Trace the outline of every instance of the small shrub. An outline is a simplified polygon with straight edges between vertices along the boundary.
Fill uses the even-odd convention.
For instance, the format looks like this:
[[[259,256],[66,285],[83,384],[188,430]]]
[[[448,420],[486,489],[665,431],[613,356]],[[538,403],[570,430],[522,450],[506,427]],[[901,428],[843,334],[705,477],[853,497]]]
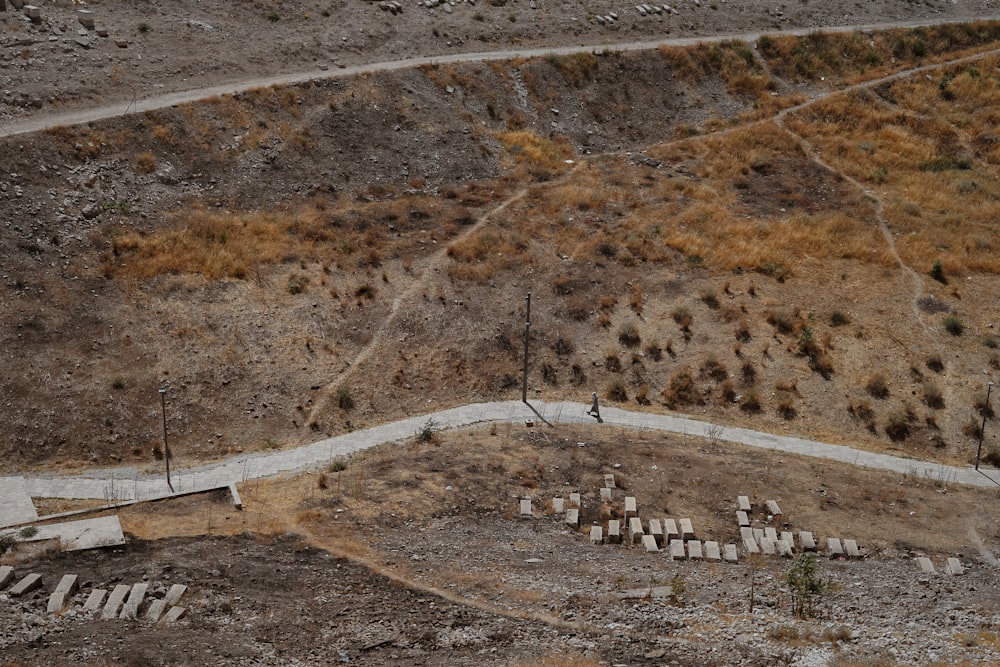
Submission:
[[[689,332],[693,321],[693,317],[687,307],[681,306],[674,309],[671,314],[672,319],[676,322],[683,332]]]
[[[295,295],[305,292],[309,283],[309,278],[303,274],[293,273],[288,280],[287,289],[290,294]]]
[[[884,399],[888,397],[890,392],[884,375],[881,373],[876,373],[870,377],[865,386],[866,391],[872,396],[879,399]]]
[[[555,386],[558,384],[557,373],[556,369],[549,363],[544,362],[541,369],[543,381],[550,385]]]
[[[641,339],[637,325],[633,322],[629,321],[622,324],[618,330],[618,339],[621,344],[630,347],[635,347],[639,344]]]
[[[803,554],[798,557],[786,576],[786,583],[792,594],[792,610],[794,615],[803,618],[809,615],[816,597],[824,595],[830,590],[831,586],[829,581],[821,579],[817,573],[816,557],[812,554]]]
[[[359,286],[355,291],[355,297],[359,299],[374,299],[377,292],[375,287],[367,283]]]
[[[350,386],[346,384],[341,384],[337,390],[337,403],[339,408],[343,410],[351,410],[355,405]]]
[[[988,348],[993,349],[997,349],[1000,345],[1000,340],[996,336],[990,335],[986,335],[983,340],[983,344]]]
[[[647,357],[654,362],[658,362],[662,360],[663,351],[657,342],[650,342],[645,346],[644,351]]]
[[[329,463],[327,467],[327,473],[337,473],[346,470],[348,466],[348,460],[341,458],[337,458]]]
[[[276,22],[280,20],[280,14],[276,11],[272,10],[267,13],[267,19],[272,22]]]
[[[38,534],[38,529],[34,526],[28,526],[19,530],[19,534],[22,539],[30,539],[34,537]]]
[[[996,468],[1000,468],[1000,448],[991,447],[981,459],[984,462]]]
[[[737,395],[733,381],[731,379],[727,379],[719,384],[719,396],[720,400],[727,403],[731,403],[735,401]]]
[[[930,273],[931,277],[935,280],[943,284],[947,284],[947,279],[944,273],[943,266],[941,260],[936,260],[933,264]]]
[[[320,472],[317,479],[317,487],[322,490],[327,489],[328,485],[328,480],[326,472]]]
[[[610,400],[618,402],[624,402],[628,400],[626,389],[624,383],[619,379],[615,379],[605,387],[605,396]]]
[[[415,436],[416,440],[421,443],[431,443],[437,441],[437,433],[440,429],[439,425],[432,419],[428,419],[417,432]]]
[[[927,368],[934,372],[939,373],[944,370],[944,364],[940,354],[934,353],[927,358],[926,363]]]
[[[635,397],[636,402],[642,405],[650,405],[650,399],[648,398],[649,388],[648,384],[643,384],[637,389]]]
[[[923,386],[924,400],[925,404],[930,408],[935,409],[942,409],[945,407],[945,403],[942,391],[934,382],[925,382]]]
[[[834,371],[832,358],[827,352],[817,352],[810,356],[809,364],[812,369],[826,379],[830,378]]]
[[[714,354],[709,353],[701,366],[701,372],[704,377],[709,378],[717,382],[722,381],[728,378],[728,372],[724,365],[716,358]]]
[[[904,411],[896,410],[889,414],[884,430],[890,439],[897,442],[906,440],[910,433],[910,426],[908,416]]]
[[[843,326],[849,324],[850,320],[848,316],[841,311],[837,310],[832,312],[830,318],[830,322],[831,326],[836,327]]]
[[[777,391],[775,398],[775,406],[776,412],[786,420],[793,420],[797,415],[797,411],[795,407],[795,400],[794,396],[791,392],[783,391]]]
[[[796,318],[786,311],[782,310],[774,311],[769,309],[765,316],[767,323],[772,325],[777,331],[783,334],[792,334],[796,329],[797,325]]]
[[[978,440],[982,434],[982,422],[974,416],[968,419],[962,427],[961,432],[970,439]]]
[[[571,355],[575,350],[575,346],[572,340],[566,335],[560,332],[552,346],[553,350],[558,356],[563,357]]]
[[[144,34],[148,33],[151,28],[149,24],[145,22],[138,23],[137,29],[139,33]]]
[[[136,161],[136,168],[139,173],[144,174],[150,174],[157,168],[157,161],[152,152],[146,151],[137,156]]]
[[[121,390],[125,389],[126,385],[124,378],[120,377],[115,377],[112,382],[112,388],[117,390]]]
[[[752,337],[748,324],[745,320],[741,320],[737,326],[735,332],[735,336],[738,342],[746,343],[750,341]]]
[[[755,389],[750,389],[744,394],[740,404],[740,409],[749,414],[756,414],[761,412],[762,406],[759,394]]]
[[[851,400],[848,406],[848,412],[854,418],[863,423],[870,432],[875,433],[877,429],[875,421],[875,413],[868,401],[862,400]]]
[[[611,372],[620,372],[622,369],[622,363],[616,351],[608,351],[605,356],[605,368]]]
[[[17,545],[18,541],[14,533],[5,533],[0,535],[0,554],[2,554],[13,549]]]
[[[714,288],[709,287],[702,291],[700,295],[700,300],[712,309],[717,309],[719,306],[719,300]]]
[[[957,316],[949,315],[944,318],[943,325],[946,331],[953,336],[960,336],[964,333],[965,327],[961,320]]]
[[[571,367],[571,374],[573,385],[580,386],[586,383],[587,379],[582,367],[578,364],[573,364]]]
[[[741,376],[744,386],[753,386],[757,380],[757,371],[753,362],[749,359],[744,361],[741,367]]]
[[[975,399],[974,405],[976,413],[982,417],[989,419],[995,418],[995,413],[991,405],[986,402],[985,396]]]
[[[690,370],[685,368],[674,373],[661,395],[666,406],[672,408],[683,405],[700,405],[704,402],[701,394],[696,385]]]

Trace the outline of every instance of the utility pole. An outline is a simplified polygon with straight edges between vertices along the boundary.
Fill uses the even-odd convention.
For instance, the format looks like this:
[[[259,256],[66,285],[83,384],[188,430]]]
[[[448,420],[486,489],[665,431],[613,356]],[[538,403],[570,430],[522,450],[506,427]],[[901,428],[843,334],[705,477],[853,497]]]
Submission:
[[[524,338],[524,355],[522,385],[522,401],[527,403],[528,366],[529,354],[530,313],[531,303],[531,294],[529,291],[526,298],[526,318]]]
[[[161,398],[161,402],[163,426],[164,455],[166,463],[166,473],[167,483],[171,493],[175,492],[170,479],[170,454],[167,439],[167,426],[165,408],[165,401],[166,389],[162,387],[158,390]]]
[[[994,385],[993,381],[987,381],[987,392],[985,404],[983,410],[983,418],[979,436],[979,440],[975,464],[975,470],[978,471],[982,446],[983,442],[986,421],[990,411],[989,403],[991,390]]]

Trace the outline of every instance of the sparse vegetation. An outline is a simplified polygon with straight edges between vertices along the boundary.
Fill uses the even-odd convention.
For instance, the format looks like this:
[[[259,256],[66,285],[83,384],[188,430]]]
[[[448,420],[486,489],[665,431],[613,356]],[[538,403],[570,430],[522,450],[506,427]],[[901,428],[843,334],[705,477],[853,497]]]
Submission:
[[[964,333],[965,327],[961,320],[957,316],[949,315],[944,318],[943,325],[946,331],[953,336],[960,336]]]
[[[866,391],[872,396],[879,399],[884,399],[888,397],[890,393],[886,379],[883,373],[879,372],[870,376],[865,386]]]
[[[792,611],[795,616],[802,618],[809,616],[815,604],[815,599],[829,592],[830,582],[821,578],[818,573],[815,554],[801,554],[790,569],[786,577],[786,583],[791,593],[792,599]]]

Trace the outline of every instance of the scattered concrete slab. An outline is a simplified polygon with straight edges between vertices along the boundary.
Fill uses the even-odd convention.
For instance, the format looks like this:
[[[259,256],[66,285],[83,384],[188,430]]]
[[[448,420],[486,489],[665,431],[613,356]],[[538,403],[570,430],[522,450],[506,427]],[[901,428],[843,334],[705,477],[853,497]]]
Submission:
[[[566,524],[575,528],[578,528],[580,524],[579,513],[579,509],[573,508],[566,511],[565,516],[565,522]]]
[[[591,526],[590,535],[590,540],[591,544],[603,544],[603,530],[602,526]]]
[[[659,547],[656,542],[655,538],[651,535],[643,535],[641,540],[644,550],[648,553],[655,553],[659,551]]]
[[[756,538],[752,529],[748,527],[740,527],[741,540],[747,541],[747,540],[756,542]]]
[[[105,620],[110,620],[118,617],[119,612],[126,596],[130,593],[132,587],[126,584],[119,584],[113,589],[106,602],[102,611],[101,618]]]
[[[0,528],[34,522],[39,518],[37,512],[28,493],[24,478],[19,476],[13,477],[0,477]]]
[[[615,478],[613,473],[604,474],[604,483],[605,487],[613,489],[616,488]]]
[[[188,588],[186,585],[180,584],[173,584],[163,599],[169,607],[177,604]]]
[[[174,605],[161,620],[164,622],[169,624],[177,621],[184,616],[186,612],[186,608],[175,606]]]
[[[738,507],[739,511],[747,512],[748,513],[752,511],[752,507],[750,502],[748,496],[738,496]]]
[[[126,544],[119,520],[117,515],[73,521],[63,523],[37,526],[37,533],[24,541],[38,541],[58,539],[63,551],[74,551]]]
[[[0,566],[0,590],[5,588],[14,580],[14,568],[11,566]]]
[[[581,494],[577,492],[569,493],[569,506],[578,508],[582,507],[581,498]]]
[[[838,538],[827,538],[827,547],[828,555],[832,558],[842,556],[844,555],[844,551],[840,541]]]
[[[764,530],[760,528],[752,528],[752,532],[754,540],[759,544],[761,540],[765,538]]]
[[[777,533],[776,528],[768,526],[764,528],[764,536],[769,539],[775,542],[779,539]]]
[[[782,514],[781,510],[776,501],[772,500],[767,500],[765,503],[769,514],[773,516],[781,516]]]
[[[46,613],[51,614],[55,614],[62,611],[66,605],[67,594],[65,592],[55,591],[49,597],[46,609]]]
[[[625,497],[625,502],[624,506],[625,518],[628,518],[630,514],[634,515],[637,514],[637,506],[635,497],[627,496],[629,497]]]
[[[145,616],[145,620],[154,623],[160,620],[167,605],[164,599],[156,599],[151,602],[148,608]]]
[[[734,563],[738,562],[737,549],[735,544],[726,544],[723,548],[723,557],[725,562],[730,563]]]
[[[690,540],[686,542],[688,557],[689,560],[703,560],[702,543],[698,540]]]
[[[793,557],[793,549],[791,543],[780,539],[774,542],[774,544],[778,555],[783,557],[787,557],[789,558]]]
[[[62,577],[54,592],[50,595],[47,606],[47,613],[52,614],[62,611],[65,607],[69,599],[78,590],[78,576],[75,574],[67,574]]]
[[[706,560],[712,562],[720,562],[722,558],[719,545],[717,541],[707,541],[704,543],[705,555]]]
[[[916,561],[922,573],[931,574],[935,573],[935,569],[933,563],[929,558],[925,557],[917,557]]]
[[[658,545],[662,545],[664,540],[663,530],[658,519],[651,519],[648,523],[648,534],[654,538]]]
[[[552,506],[554,513],[559,514],[564,513],[565,509],[565,501],[563,497],[552,498]]]
[[[843,542],[844,549],[848,558],[855,559],[860,559],[860,553],[859,549],[855,540],[851,539],[845,539]]]
[[[741,510],[736,512],[737,522],[740,527],[750,527],[750,521],[747,512]]]
[[[682,518],[679,520],[680,538],[684,541],[695,538],[695,533],[690,519],[686,518]]]
[[[612,502],[612,492],[611,488],[605,487],[600,488],[600,497],[602,502]]]
[[[231,482],[228,486],[233,503],[234,507],[239,510],[243,510],[243,504],[238,490],[235,482]]]
[[[663,520],[662,524],[664,532],[665,540],[671,540],[680,536],[675,520],[671,518]]]
[[[18,597],[30,592],[38,588],[42,585],[42,576],[36,573],[32,573],[27,575],[15,584],[9,591],[9,595],[13,597]]]
[[[132,587],[127,599],[124,604],[121,612],[120,617],[124,619],[137,619],[140,607],[145,597],[149,585],[145,583],[137,583]]]
[[[774,541],[766,537],[759,540],[761,553],[765,555],[770,556],[776,555],[777,549]]]
[[[90,10],[78,10],[78,19],[82,27],[87,30],[93,30],[95,26],[95,22],[93,14]]]
[[[102,603],[104,602],[107,591],[103,589],[93,589],[89,595],[83,606],[83,612],[94,612],[101,608]]]
[[[526,517],[528,518],[533,517],[532,504],[530,499],[526,498],[519,500],[519,515],[522,517]]]
[[[782,531],[778,538],[788,543],[794,552],[795,546],[795,542],[793,534],[791,531]]]
[[[947,561],[945,569],[946,573],[957,576],[964,574],[965,570],[958,558],[950,557]]]
[[[638,517],[633,517],[629,519],[628,524],[630,542],[634,544],[640,542],[644,534],[644,532],[641,521]]]
[[[685,548],[683,540],[678,539],[674,539],[669,542],[670,557],[674,560],[683,560],[685,557]]]
[[[621,544],[621,539],[620,524],[619,520],[609,520],[608,525],[608,543]]]
[[[810,552],[815,552],[817,549],[815,541],[812,532],[808,531],[799,531],[799,542],[803,551]]]
[[[743,545],[748,554],[760,554],[760,549],[756,540],[750,539],[743,539]]]

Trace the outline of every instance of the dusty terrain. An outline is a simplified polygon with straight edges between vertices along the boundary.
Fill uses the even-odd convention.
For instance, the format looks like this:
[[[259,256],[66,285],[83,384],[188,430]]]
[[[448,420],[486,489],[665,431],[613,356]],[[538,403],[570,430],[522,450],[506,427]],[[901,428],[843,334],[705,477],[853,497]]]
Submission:
[[[959,464],[970,463],[984,415],[987,466],[1000,461],[997,426],[983,393],[998,368],[998,178],[996,25],[732,42],[711,46],[432,66],[263,90],[2,140],[0,147],[0,366],[0,472],[51,471],[111,464],[162,465],[159,387],[164,386],[175,466],[243,451],[288,446],[448,405],[518,396],[524,296],[533,292],[531,395],[586,399],[593,388],[609,401]],[[26,565],[52,574],[75,570],[93,585],[169,576],[191,581],[191,614],[179,629],[129,628],[43,614],[44,596],[0,603],[3,658],[14,662],[302,664],[580,663],[775,664],[977,664],[997,661],[996,495],[694,442],[606,430],[453,434],[436,444],[398,444],[350,462],[346,471],[246,487],[247,512],[235,513],[222,498],[174,501],[122,513],[132,541],[122,552],[59,557]],[[46,5],[38,28],[8,10],[3,25],[4,120],[14,120],[245,78],[428,54],[902,20],[925,21],[993,13],[992,3],[684,3],[676,15],[641,18],[633,7],[537,5],[516,1],[387,12],[374,3],[245,3],[242,14],[203,5],[90,4],[110,37],[80,36],[70,5]],[[807,623],[793,620],[782,588],[787,560],[728,567],[670,561],[629,548],[595,547],[550,516],[516,521],[516,498],[585,493],[584,526],[607,517],[596,499],[596,477],[615,465],[644,508],[691,519],[710,536],[732,542],[735,493],[777,497],[792,528],[860,540],[866,560],[821,564],[837,585]],[[911,558],[958,556],[971,570],[960,578],[919,575]],[[620,590],[672,585],[675,599],[618,600]],[[760,604],[749,614],[747,580],[760,576]],[[622,18],[610,27],[592,18],[614,9]]]

